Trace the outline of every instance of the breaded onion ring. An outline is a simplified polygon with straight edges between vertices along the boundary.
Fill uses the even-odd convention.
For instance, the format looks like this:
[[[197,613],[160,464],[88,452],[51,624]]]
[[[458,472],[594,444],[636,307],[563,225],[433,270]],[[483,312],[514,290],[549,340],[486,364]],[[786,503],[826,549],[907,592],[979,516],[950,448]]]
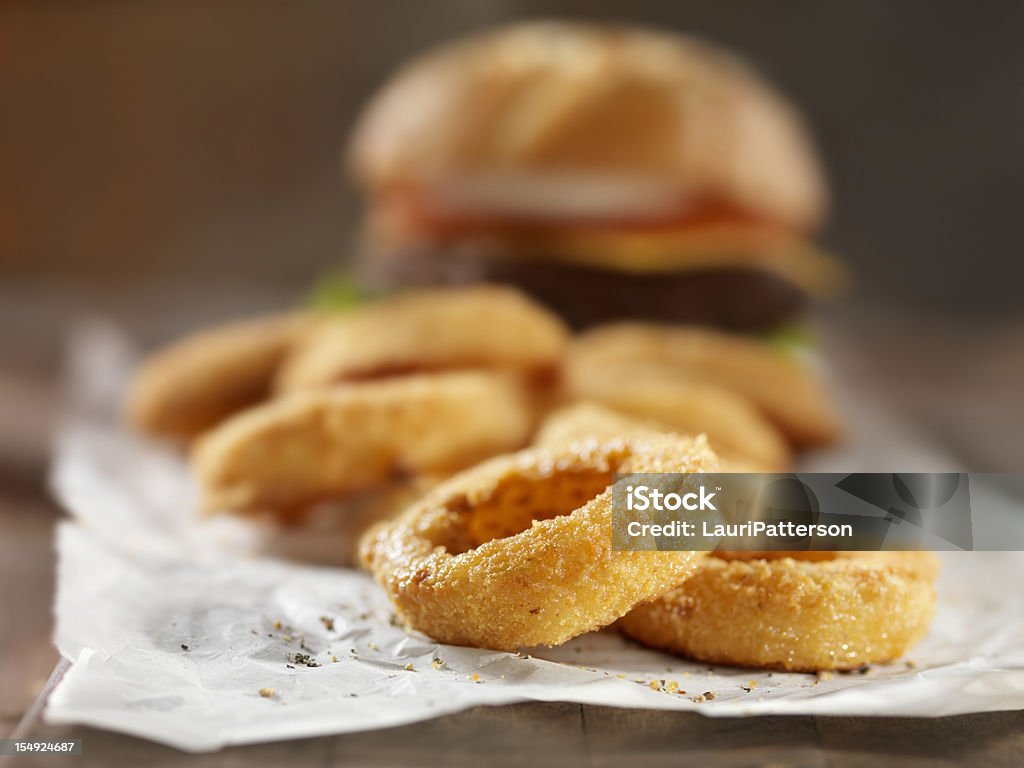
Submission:
[[[213,511],[268,512],[287,517],[295,509],[323,499],[377,487],[400,473],[450,473],[526,443],[533,418],[520,386],[509,377],[498,374],[467,372],[403,377],[386,381],[348,384],[275,400],[237,415],[206,435],[193,453],[192,462],[204,493],[204,508]]]
[[[713,553],[716,558],[728,561],[775,560],[790,558],[805,562],[816,562],[852,559],[864,563],[875,563],[881,565],[889,565],[896,562],[901,569],[911,570],[922,578],[934,582],[939,575],[939,560],[930,552],[876,551],[800,550],[795,551],[779,550],[724,550]]]
[[[568,342],[568,329],[551,313],[512,288],[483,285],[469,288],[424,290],[403,294],[355,309],[321,325],[288,359],[278,378],[278,389],[285,392],[321,387],[340,382],[416,372],[473,368],[514,370],[535,376],[548,376],[558,369]]]
[[[167,438],[189,440],[236,412],[264,399],[269,395],[274,376],[289,350],[310,327],[313,318],[300,314],[286,314],[231,324],[189,336],[158,352],[146,360],[136,375],[129,392],[125,415],[127,420],[140,431]]]
[[[840,423],[818,377],[807,364],[764,343],[753,339],[722,332],[685,327],[638,323],[618,323],[600,327],[581,335],[571,346],[566,369],[567,386],[579,397],[600,399],[612,385],[628,390],[632,383],[647,379],[710,384],[745,397],[779,427],[796,446],[809,447],[832,443],[840,436]]]
[[[591,402],[581,402],[563,407],[549,414],[542,423],[533,440],[533,445],[545,447],[564,447],[576,442],[587,439],[607,440],[622,437],[648,436],[654,434],[687,434],[650,418],[640,418]],[[720,460],[720,472],[768,472],[779,471],[776,466],[762,463],[734,452],[709,436],[710,446]]]
[[[791,454],[785,439],[775,426],[768,420],[746,399],[720,387],[670,379],[664,376],[646,377],[639,373],[627,380],[588,379],[585,384],[575,383],[577,389],[574,393],[586,399],[593,399],[629,415],[653,420],[680,434],[707,434],[713,448],[719,455],[741,457],[764,472],[785,471],[791,466]]]
[[[830,560],[766,559],[724,559],[720,556],[705,557],[693,577],[656,601],[632,610],[618,625],[625,634],[646,645],[710,663],[794,671],[845,670],[896,659],[927,632],[934,612],[936,596],[934,582],[937,566],[933,555],[923,552],[884,552],[848,553]]]
[[[694,552],[612,551],[612,485],[614,473],[715,471],[716,461],[703,438],[655,437],[583,443],[561,451],[535,448],[492,460],[448,480],[394,521],[366,534],[362,547],[363,560],[408,625],[442,642],[506,650],[537,645],[554,646],[578,635],[609,624],[643,601],[653,599],[691,575],[700,556]]]
[[[544,419],[533,439],[533,446],[555,449],[565,448],[575,443],[589,439],[604,441],[630,437],[647,437],[664,434],[671,431],[651,420],[632,417],[596,403],[588,402],[578,402],[555,410]]]

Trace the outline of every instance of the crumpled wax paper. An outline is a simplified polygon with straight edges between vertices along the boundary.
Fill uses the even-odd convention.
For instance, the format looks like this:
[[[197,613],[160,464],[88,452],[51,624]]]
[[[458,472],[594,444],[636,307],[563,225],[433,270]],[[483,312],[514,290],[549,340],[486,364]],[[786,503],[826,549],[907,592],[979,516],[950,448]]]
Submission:
[[[694,711],[710,716],[797,714],[934,716],[1024,708],[1024,554],[1013,552],[956,552],[943,555],[939,610],[929,636],[905,660],[855,673],[818,676],[711,667],[641,648],[609,630],[583,636],[559,648],[513,654],[442,645],[397,627],[385,596],[365,574],[352,570],[302,566],[250,555],[258,534],[237,520],[199,518],[195,513],[195,491],[180,456],[118,429],[115,409],[132,363],[131,349],[113,329],[93,325],[75,338],[70,371],[70,409],[57,443],[52,478],[54,491],[73,518],[60,526],[56,642],[72,665],[49,699],[46,716],[49,722],[86,724],[123,732],[196,752],[230,745],[382,728],[430,718],[469,707],[533,700]],[[837,455],[836,467],[857,462]]]

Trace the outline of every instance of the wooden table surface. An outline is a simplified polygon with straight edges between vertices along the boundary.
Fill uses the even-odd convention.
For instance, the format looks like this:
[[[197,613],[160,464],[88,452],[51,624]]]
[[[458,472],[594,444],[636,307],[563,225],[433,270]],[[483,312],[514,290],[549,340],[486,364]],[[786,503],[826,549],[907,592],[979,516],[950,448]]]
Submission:
[[[527,703],[494,708],[483,707],[403,727],[365,733],[228,749],[212,754],[192,755],[126,736],[80,727],[55,727],[42,723],[40,694],[58,658],[51,642],[54,573],[53,528],[61,513],[46,496],[44,478],[45,430],[53,415],[53,384],[0,373],[0,550],[0,737],[79,738],[85,742],[82,756],[18,757],[8,765],[138,766],[338,766],[343,765],[492,766],[531,764],[535,766],[571,764],[641,766],[696,764],[712,766],[776,765],[841,767],[889,765],[925,766],[948,765],[1024,766],[1024,711],[929,719],[807,717],[707,718],[697,714],[610,708],[561,703]]]

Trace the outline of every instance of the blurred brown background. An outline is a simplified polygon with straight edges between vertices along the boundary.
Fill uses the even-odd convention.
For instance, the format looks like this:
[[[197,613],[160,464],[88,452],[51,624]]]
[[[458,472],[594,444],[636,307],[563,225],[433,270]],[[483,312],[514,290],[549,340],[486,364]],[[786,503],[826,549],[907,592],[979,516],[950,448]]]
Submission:
[[[1020,312],[1020,207],[1024,194],[1024,61],[1019,42],[1024,23],[1024,5],[1016,2],[851,1],[689,2],[666,0],[573,3],[502,0],[407,2],[281,2],[152,0],[139,2],[7,2],[0,6],[0,280],[4,322],[46,325],[44,347],[18,352],[51,363],[62,324],[89,308],[129,320],[167,313],[201,290],[211,302],[189,302],[196,313],[221,314],[300,296],[317,272],[346,258],[359,204],[340,172],[340,147],[358,108],[398,61],[440,40],[498,22],[537,15],[621,19],[662,25],[707,36],[747,55],[802,106],[824,154],[834,185],[836,208],[824,242],[850,261],[859,277],[861,294],[876,301],[973,319],[1004,319]]]

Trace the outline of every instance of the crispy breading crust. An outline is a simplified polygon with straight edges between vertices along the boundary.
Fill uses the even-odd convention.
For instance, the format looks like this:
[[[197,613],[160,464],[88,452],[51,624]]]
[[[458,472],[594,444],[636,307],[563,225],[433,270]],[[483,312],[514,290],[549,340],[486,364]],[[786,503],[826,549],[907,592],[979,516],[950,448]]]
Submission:
[[[269,396],[274,376],[289,350],[310,327],[313,321],[310,316],[295,313],[238,322],[191,335],[156,353],[146,360],[136,375],[129,392],[125,412],[126,420],[141,431],[158,436],[181,440],[190,440],[232,414]]]
[[[840,437],[840,422],[817,375],[804,363],[761,342],[737,335],[697,328],[639,323],[617,323],[599,327],[582,335],[571,345],[566,370],[567,386],[581,397],[597,397],[615,385],[627,390],[631,383],[643,380],[698,383],[717,386],[746,398],[781,429],[798,448],[831,444]]]
[[[275,400],[237,415],[204,437],[191,457],[204,493],[204,508],[213,511],[270,512],[288,516],[294,508],[328,498],[377,487],[400,473],[451,473],[494,455],[523,446],[529,435],[533,418],[520,385],[511,378],[498,374],[469,372],[402,377],[385,381],[347,384]]]
[[[655,598],[691,575],[700,557],[692,552],[612,551],[612,476],[617,472],[714,472],[717,462],[703,438],[653,437],[582,443],[560,450],[536,448],[492,460],[448,480],[395,521],[368,532],[362,544],[362,558],[408,625],[442,642],[506,650],[537,645],[554,645],[612,622],[638,603]]]
[[[852,669],[898,658],[926,633],[935,610],[937,560],[927,552],[848,553],[830,560],[705,558],[689,581],[659,599],[635,609],[617,624],[625,634],[646,645],[710,663],[805,672]]]
[[[346,380],[356,380],[419,371],[431,371],[472,368],[516,370],[531,374],[549,375],[558,369],[568,343],[568,331],[559,319],[517,291],[506,287],[482,285],[473,287],[414,291],[370,304],[323,323],[288,359],[278,377],[278,390],[288,392],[326,386]]]

